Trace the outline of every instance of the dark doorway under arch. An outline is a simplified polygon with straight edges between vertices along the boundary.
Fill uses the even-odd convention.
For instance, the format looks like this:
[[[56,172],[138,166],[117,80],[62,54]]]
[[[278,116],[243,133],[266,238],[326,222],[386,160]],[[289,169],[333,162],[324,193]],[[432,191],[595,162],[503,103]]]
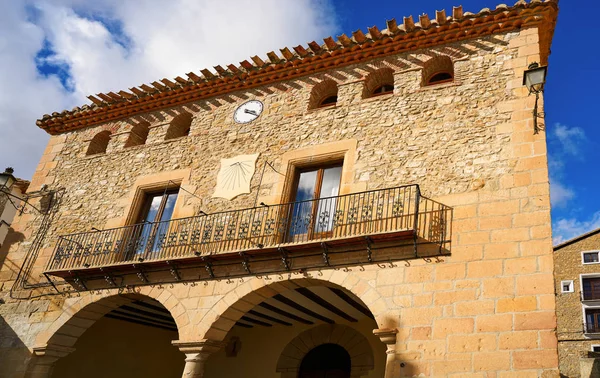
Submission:
[[[348,352],[342,346],[331,343],[326,343],[314,348],[306,354],[301,363],[298,378],[350,378],[351,370],[351,358]]]

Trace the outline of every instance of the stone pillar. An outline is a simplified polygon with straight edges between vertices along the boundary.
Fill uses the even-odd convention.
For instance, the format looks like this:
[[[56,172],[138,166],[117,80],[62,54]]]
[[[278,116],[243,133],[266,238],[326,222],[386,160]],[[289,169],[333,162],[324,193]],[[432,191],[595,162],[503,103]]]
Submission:
[[[41,347],[33,347],[33,356],[29,363],[25,378],[49,378],[51,377],[55,362],[59,359],[71,353],[75,350],[74,348],[51,344]]]
[[[182,377],[183,378],[204,378],[204,370],[206,361],[211,354],[222,348],[225,344],[222,342],[205,339],[197,342],[183,341],[176,340],[171,343],[186,355],[184,371]]]
[[[380,338],[380,339],[386,346],[386,362],[385,373],[384,378],[393,378],[396,353],[395,347],[396,345],[396,335],[399,331],[396,329],[376,329],[372,331],[374,335]]]

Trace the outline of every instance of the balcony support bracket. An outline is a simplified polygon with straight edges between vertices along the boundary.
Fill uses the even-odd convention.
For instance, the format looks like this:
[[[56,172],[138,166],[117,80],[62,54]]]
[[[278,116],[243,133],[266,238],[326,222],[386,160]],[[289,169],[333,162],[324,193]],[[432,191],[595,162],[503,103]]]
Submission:
[[[244,269],[248,274],[252,274],[249,265],[249,263],[247,255],[244,252],[240,252],[239,254],[242,259],[241,263]]]
[[[278,250],[280,252],[281,256],[282,263],[286,271],[290,271],[290,263],[287,251],[283,248],[279,247]]]
[[[322,254],[324,263],[329,267],[331,266],[329,258],[329,253],[327,244],[324,242],[322,242],[321,245],[323,252]]]
[[[104,278],[107,283],[112,287],[116,287],[117,286],[115,281],[111,274],[105,270],[101,268],[100,269],[104,274]]]
[[[138,278],[144,283],[148,283],[149,282],[146,274],[144,270],[139,266],[134,264],[133,267],[139,271],[136,273]]]
[[[54,282],[54,281],[51,280],[47,273],[43,273],[46,278],[50,284],[54,289],[56,292],[60,294],[60,292],[56,286]]]
[[[166,261],[170,268],[170,272],[173,277],[174,277],[176,281],[181,281],[181,277],[178,269],[176,264],[173,262],[169,260]]]
[[[367,254],[368,262],[371,263],[373,262],[372,257],[372,251],[371,244],[372,246],[372,241],[370,237],[366,236],[365,238],[367,245],[367,250],[368,256]]]
[[[214,279],[215,277],[212,266],[212,263],[208,257],[204,256],[201,258],[203,259],[201,260],[205,262],[205,268],[209,275],[211,279]]]

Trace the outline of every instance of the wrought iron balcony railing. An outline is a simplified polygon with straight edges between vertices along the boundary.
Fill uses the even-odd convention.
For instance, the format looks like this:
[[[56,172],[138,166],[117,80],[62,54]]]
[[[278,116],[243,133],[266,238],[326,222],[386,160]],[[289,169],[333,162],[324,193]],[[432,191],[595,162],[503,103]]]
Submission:
[[[319,199],[221,212],[155,223],[146,223],[92,232],[85,232],[61,236],[46,269],[46,273],[61,276],[60,272],[129,264],[144,265],[158,261],[187,261],[225,255],[234,256],[255,252],[292,250],[297,247],[334,245],[351,239],[386,240],[402,234],[404,239],[425,240],[439,246],[450,239],[451,208],[421,195],[417,184],[395,188],[376,190]],[[370,251],[367,259],[371,262]]]
[[[594,323],[585,323],[584,326],[584,332],[588,334],[595,334],[600,333],[600,324]]]

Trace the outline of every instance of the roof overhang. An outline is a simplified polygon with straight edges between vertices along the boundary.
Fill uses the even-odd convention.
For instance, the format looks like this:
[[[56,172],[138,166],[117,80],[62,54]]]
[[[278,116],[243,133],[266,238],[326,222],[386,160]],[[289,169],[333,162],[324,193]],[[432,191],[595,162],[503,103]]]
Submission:
[[[351,38],[341,34],[336,42],[332,37],[325,38],[323,46],[311,41],[306,48],[301,45],[293,48],[294,52],[287,48],[281,49],[281,56],[271,51],[266,62],[257,56],[251,57],[253,64],[246,60],[238,66],[231,64],[226,68],[215,66],[216,75],[207,69],[201,70],[202,76],[189,72],[186,79],[178,77],[173,80],[166,79],[132,88],[128,91],[102,93],[89,98],[93,104],[75,108],[70,111],[56,112],[37,121],[37,125],[51,135],[55,135],[156,110],[180,105],[236,91],[249,89],[349,65],[372,59],[415,50],[532,27],[539,28],[541,64],[546,65],[558,12],[558,0],[532,0],[528,3],[521,0],[513,6],[499,5],[494,11],[486,8],[475,14],[463,11],[462,7],[455,7],[450,17],[443,11],[438,11],[434,20],[423,14],[416,23],[412,17],[405,17],[401,26],[393,20],[387,22],[387,29],[380,31],[375,27],[369,28],[367,35],[358,29]]]

